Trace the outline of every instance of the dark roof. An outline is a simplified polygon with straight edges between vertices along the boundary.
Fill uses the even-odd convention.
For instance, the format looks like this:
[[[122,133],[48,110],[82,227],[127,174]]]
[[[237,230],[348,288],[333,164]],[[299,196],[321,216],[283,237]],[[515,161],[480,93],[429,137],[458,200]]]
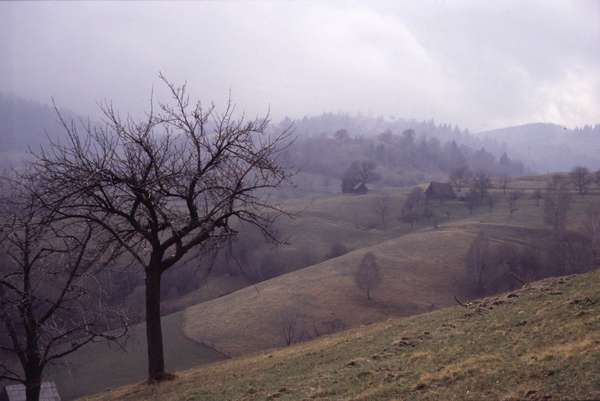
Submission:
[[[360,183],[355,184],[352,189],[354,193],[364,193],[368,192],[368,190],[366,186],[363,182],[358,182]]]
[[[454,199],[456,196],[454,191],[450,183],[436,182],[431,182],[427,188],[426,193],[428,197],[441,198],[447,198]]]
[[[25,386],[21,384],[14,385],[5,386],[3,390],[0,393],[0,401],[26,401],[26,397]],[[54,382],[44,382],[41,386],[40,396],[39,401],[61,401],[57,388]]]

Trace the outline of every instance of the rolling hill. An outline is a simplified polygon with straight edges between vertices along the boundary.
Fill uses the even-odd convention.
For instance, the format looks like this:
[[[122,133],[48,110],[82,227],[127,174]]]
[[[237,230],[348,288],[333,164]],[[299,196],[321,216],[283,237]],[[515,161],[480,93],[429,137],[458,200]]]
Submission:
[[[498,200],[492,210],[487,207],[479,208],[471,215],[461,202],[434,203],[435,212],[444,219],[436,230],[425,220],[413,229],[397,220],[400,206],[409,190],[395,190],[359,196],[340,195],[310,200],[286,201],[286,206],[297,214],[295,218],[280,226],[281,233],[292,243],[286,249],[308,249],[318,257],[323,257],[334,241],[344,242],[351,252],[234,292],[207,302],[202,289],[181,300],[177,308],[185,307],[199,300],[203,301],[179,313],[165,318],[166,335],[168,368],[177,370],[208,363],[220,358],[258,352],[286,344],[284,329],[293,321],[296,341],[304,341],[330,333],[388,319],[411,315],[454,304],[454,295],[461,295],[460,283],[464,273],[464,256],[471,241],[483,227],[495,242],[505,242],[526,246],[540,242],[547,234],[542,223],[542,208],[526,196],[519,200],[517,211],[510,218],[504,195],[497,191]],[[100,345],[92,350],[74,356],[69,374],[63,373],[59,381],[72,394],[82,394],[94,392],[142,379],[144,373],[143,324],[133,329],[141,339],[124,354],[115,349],[107,350]],[[371,302],[354,286],[353,273],[363,255],[369,251],[375,254],[382,269],[383,282]],[[598,195],[576,196],[570,212],[570,227],[575,229],[581,224],[587,204],[597,201]],[[372,205],[383,195],[391,198],[388,225],[382,227]],[[545,177],[527,177],[511,181],[511,187],[528,191],[545,186]],[[97,378],[90,383],[73,381],[74,376],[83,375]],[[114,365],[121,366],[119,370],[109,369]],[[97,362],[91,355],[101,355]],[[180,343],[184,351],[177,351]]]
[[[184,333],[195,341],[209,344],[224,354],[235,356],[254,351],[285,345],[285,331],[290,318],[294,319],[298,335],[307,338],[319,333],[381,321],[391,316],[405,316],[424,312],[454,303],[454,296],[464,296],[464,259],[470,244],[480,230],[484,229],[495,242],[517,242],[524,245],[547,234],[546,231],[491,224],[450,224],[436,229],[424,229],[372,246],[363,248],[313,266],[275,278],[217,299],[190,307],[184,312]],[[382,278],[381,286],[376,291],[372,301],[368,301],[363,293],[354,285],[354,272],[367,251],[376,255]]]
[[[154,400],[168,401],[277,400],[342,400],[346,401],[423,400],[499,400],[506,401],[529,400],[592,400],[600,398],[600,299],[597,289],[600,285],[600,271],[582,275],[548,279],[530,284],[516,291],[416,316],[392,320],[343,332],[286,348],[226,361],[179,373],[174,381],[155,386],[136,384],[84,399],[88,401],[131,401]]]

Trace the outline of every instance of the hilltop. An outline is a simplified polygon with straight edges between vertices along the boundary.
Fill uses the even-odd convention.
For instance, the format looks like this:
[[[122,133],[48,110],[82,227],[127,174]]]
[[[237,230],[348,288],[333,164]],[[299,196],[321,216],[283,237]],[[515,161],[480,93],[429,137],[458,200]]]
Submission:
[[[600,399],[600,299],[597,289],[600,284],[600,271],[579,275],[548,279],[530,284],[519,290],[416,316],[392,320],[351,330],[287,348],[218,363],[179,373],[176,380],[156,386],[133,385],[85,399],[89,401],[125,401],[158,400],[164,401],[279,400],[439,400],[541,400]]]

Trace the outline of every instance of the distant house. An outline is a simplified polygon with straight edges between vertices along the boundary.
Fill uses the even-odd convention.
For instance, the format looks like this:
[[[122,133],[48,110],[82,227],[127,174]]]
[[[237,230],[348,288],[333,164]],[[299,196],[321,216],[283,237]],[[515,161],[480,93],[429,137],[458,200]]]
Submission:
[[[366,194],[368,191],[368,189],[363,181],[359,183],[355,184],[352,189],[352,193],[359,194]]]
[[[26,401],[26,393],[25,386],[21,384],[14,385],[8,385],[0,390],[0,401]],[[41,386],[39,401],[61,401],[56,385],[52,382],[45,382]]]
[[[450,183],[435,182],[431,182],[425,192],[426,199],[429,200],[441,200],[439,201],[456,199],[456,195]]]

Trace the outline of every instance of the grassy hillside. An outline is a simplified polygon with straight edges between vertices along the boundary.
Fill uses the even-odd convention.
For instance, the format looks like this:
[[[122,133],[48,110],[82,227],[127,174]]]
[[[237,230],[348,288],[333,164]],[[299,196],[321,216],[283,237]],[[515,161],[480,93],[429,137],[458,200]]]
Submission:
[[[481,228],[482,224],[451,224],[437,229],[424,229],[373,246],[360,249],[334,259],[235,292],[224,297],[188,308],[184,315],[184,333],[198,342],[204,342],[229,355],[236,355],[286,344],[284,332],[291,317],[297,319],[299,335],[310,338],[316,332],[330,332],[336,324],[337,330],[382,320],[390,316],[404,316],[423,312],[454,303],[454,295],[464,295],[460,284],[464,278],[464,259],[470,244]],[[376,289],[373,300],[368,301],[365,296],[354,284],[354,273],[366,251],[376,255],[382,276],[381,288]],[[507,241],[527,244],[544,236],[545,231],[503,225],[485,224],[486,232],[497,242]]]
[[[390,223],[384,227],[377,227],[378,217],[372,212],[372,204],[382,193],[373,193],[363,196],[340,195],[311,200],[288,201],[286,204],[297,216],[280,227],[281,234],[292,243],[282,249],[308,249],[319,257],[323,257],[329,250],[331,243],[335,241],[343,242],[350,249],[374,244],[410,231],[410,227],[399,222],[396,217],[406,194],[406,189],[383,192],[390,198]],[[131,338],[126,345],[126,351],[97,344],[72,355],[67,364],[55,367],[51,376],[58,384],[64,399],[68,399],[144,379],[146,364],[144,324],[131,327]],[[169,369],[176,370],[197,366],[224,357],[220,353],[183,335],[183,312],[163,317],[166,362]],[[243,277],[215,277],[206,285],[182,297],[165,301],[163,307],[165,311],[179,310],[235,290],[248,284]],[[326,327],[321,327],[322,332],[341,329],[334,317],[323,319]],[[466,210],[456,201],[442,206],[449,209],[456,209],[456,217],[467,214]],[[385,311],[376,315],[377,321],[385,318],[391,312]],[[137,304],[143,308],[142,293],[138,294]],[[247,287],[249,293],[256,292],[256,287]],[[204,317],[195,322],[199,324],[208,320]],[[362,225],[371,224],[376,228],[366,228]],[[264,252],[266,248],[258,248],[257,252]],[[202,339],[210,344],[210,338]]]
[[[133,382],[143,380],[146,374],[146,349],[145,324],[138,324],[130,328],[125,350],[102,343],[97,343],[86,347],[62,361],[60,365],[50,367],[50,380],[54,380],[57,384],[63,399],[67,400]],[[186,369],[204,363],[224,359],[223,355],[210,348],[195,342],[184,336],[181,330],[181,312],[163,317],[163,331],[165,342],[165,351],[166,363],[174,370]]]
[[[349,250],[359,249],[401,236],[420,228],[431,226],[430,222],[424,220],[417,223],[414,229],[399,220],[402,206],[410,189],[381,190],[360,196],[341,194],[314,199],[289,200],[282,203],[282,207],[292,213],[293,218],[283,218],[278,222],[277,229],[279,237],[288,243],[278,247],[266,242],[258,232],[242,232],[241,242],[246,249],[246,259],[238,264],[231,262],[232,276],[211,276],[206,284],[200,288],[182,296],[163,301],[163,311],[168,313],[183,309],[189,306],[215,298],[247,286],[249,282],[239,275],[241,270],[245,273],[264,280],[272,277],[273,270],[280,274],[318,263],[329,258],[329,254],[333,245],[339,243]],[[468,217],[469,213],[461,202],[455,201],[433,205],[441,221],[447,221],[449,215],[451,220],[458,220]],[[140,305],[144,290],[140,286],[131,296],[131,303]],[[381,224],[381,216],[377,211],[377,205],[383,198],[386,203],[385,224]],[[264,265],[276,265],[272,270],[265,272]],[[479,209],[475,215],[488,212]]]
[[[551,279],[534,283],[520,290],[470,303],[465,307],[457,306],[407,318],[393,320],[355,329],[299,345],[258,355],[221,362],[197,369],[179,373],[176,380],[156,386],[133,385],[85,399],[97,401],[124,401],[159,400],[163,401],[280,400],[456,400],[549,400],[600,399],[600,297],[597,289],[600,285],[600,271],[582,275]]]
[[[472,239],[483,226],[494,241],[529,244],[547,236],[542,224],[542,210],[527,195],[518,201],[519,209],[510,219],[506,202],[501,193],[494,208],[482,207],[471,215],[461,202],[434,203],[436,213],[442,217],[442,224],[435,230],[425,219],[413,229],[397,220],[407,190],[395,190],[359,196],[338,195],[311,200],[286,201],[287,208],[298,213],[296,218],[280,226],[280,232],[291,242],[278,256],[292,249],[305,249],[322,259],[334,241],[343,242],[352,252],[235,292],[223,297],[206,302],[208,287],[169,302],[169,307],[175,309],[202,302],[166,320],[167,364],[170,371],[195,366],[214,360],[215,354],[205,351],[213,347],[226,354],[235,356],[286,344],[283,332],[291,317],[296,320],[296,340],[305,340],[329,333],[395,317],[427,312],[435,308],[454,304],[454,295],[460,295],[459,285],[464,269],[464,255]],[[100,347],[75,355],[73,362],[82,367],[69,376],[64,372],[59,381],[72,394],[88,393],[143,379],[145,366],[145,352],[143,343],[133,341],[126,354]],[[366,251],[374,252],[382,269],[383,283],[370,302],[355,288],[352,274]],[[590,202],[599,201],[595,196],[575,196],[570,215],[570,228],[580,226],[585,208]],[[382,226],[373,206],[383,194],[390,200],[387,225]],[[543,178],[529,177],[512,181],[511,186],[526,189],[545,186]],[[72,381],[73,377],[91,377],[88,384],[84,380]],[[143,342],[143,326],[138,326],[139,338]],[[228,289],[228,283],[221,282],[219,288]],[[265,252],[265,248],[256,248],[257,253]]]
[[[363,246],[350,253],[235,292],[223,297],[188,308],[184,314],[184,333],[198,342],[204,342],[229,355],[236,355],[286,344],[286,329],[294,318],[298,339],[306,339],[324,333],[382,320],[392,316],[402,316],[424,312],[453,303],[455,295],[464,296],[460,283],[464,281],[464,261],[469,245],[480,230],[485,229],[494,241],[537,246],[550,236],[543,224],[543,207],[530,198],[530,192],[525,192],[517,204],[519,209],[510,217],[506,196],[497,190],[495,194],[497,200],[493,208],[481,207],[471,216],[460,202],[434,203],[438,216],[445,216],[447,211],[451,217],[437,229],[422,226],[411,231],[408,225],[392,221],[389,227],[352,231],[352,221],[359,216],[358,210],[366,211],[367,197],[333,197],[315,201],[315,207],[306,209],[297,225],[288,226],[296,242],[306,241],[312,249],[318,249],[320,244],[337,232],[339,237],[351,244],[355,241]],[[375,254],[382,272],[382,283],[371,302],[355,287],[353,275],[366,251]],[[590,203],[600,201],[596,194],[584,196],[574,195],[569,215],[569,227],[577,230],[585,217],[585,211]],[[547,177],[526,177],[512,182],[511,187],[527,191],[545,186]],[[401,192],[394,204],[401,204]],[[397,234],[394,238],[385,240],[392,232]],[[314,226],[309,225],[311,218],[317,219]],[[373,200],[380,195],[371,194]]]

